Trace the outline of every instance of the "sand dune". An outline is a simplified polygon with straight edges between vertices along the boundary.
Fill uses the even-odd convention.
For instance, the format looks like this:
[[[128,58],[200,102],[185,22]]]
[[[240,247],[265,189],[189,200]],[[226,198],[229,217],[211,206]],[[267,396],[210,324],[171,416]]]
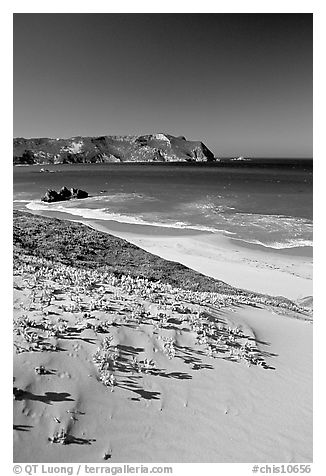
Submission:
[[[236,296],[231,304],[221,296],[213,302],[203,302],[200,294],[192,293],[192,299],[171,287],[134,280],[118,279],[95,272],[78,270],[62,265],[49,266],[36,258],[26,257],[15,266],[14,312],[15,345],[14,366],[14,462],[310,462],[312,458],[312,328],[310,320],[295,319],[278,314],[278,309],[237,304]]]

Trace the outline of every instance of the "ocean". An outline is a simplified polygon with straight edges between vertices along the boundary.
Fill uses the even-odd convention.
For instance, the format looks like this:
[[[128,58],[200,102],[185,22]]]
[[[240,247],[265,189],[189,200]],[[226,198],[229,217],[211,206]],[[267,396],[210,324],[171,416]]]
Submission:
[[[82,219],[108,221],[165,228],[171,230],[178,229],[219,233],[239,242],[262,246],[271,250],[290,249],[294,251],[313,246],[313,182],[312,161],[300,160],[275,161],[271,160],[260,161],[241,162],[229,162],[212,164],[109,164],[37,165],[14,168],[13,176],[14,192],[14,208],[23,209],[55,216],[60,212],[75,220]],[[88,191],[90,198],[49,204],[39,201],[49,187],[58,190],[63,186],[78,188]],[[40,169],[47,169],[51,171],[42,173]]]

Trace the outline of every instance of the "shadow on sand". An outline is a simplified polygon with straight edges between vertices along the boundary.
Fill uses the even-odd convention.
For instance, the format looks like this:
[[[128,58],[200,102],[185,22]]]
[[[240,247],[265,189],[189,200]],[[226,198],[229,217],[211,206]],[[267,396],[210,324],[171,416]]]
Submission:
[[[37,395],[32,393],[28,391],[17,389],[14,386],[14,394],[15,400],[21,401],[22,400],[28,400],[39,401],[51,405],[55,402],[75,401],[71,398],[67,398],[71,395],[66,392],[47,392],[43,395]]]

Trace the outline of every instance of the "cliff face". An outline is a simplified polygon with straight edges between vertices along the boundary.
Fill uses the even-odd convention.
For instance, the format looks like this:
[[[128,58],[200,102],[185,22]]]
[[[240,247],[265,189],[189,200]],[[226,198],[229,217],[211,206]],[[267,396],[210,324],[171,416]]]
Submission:
[[[150,135],[136,136],[111,136],[89,137],[75,137],[67,139],[33,138],[34,139],[15,138],[13,142],[13,156],[14,164],[44,164],[67,163],[98,163],[121,162],[173,162],[177,161],[184,162],[201,162],[214,161],[214,154],[200,141],[188,141],[183,137],[175,137],[171,135],[159,133]]]

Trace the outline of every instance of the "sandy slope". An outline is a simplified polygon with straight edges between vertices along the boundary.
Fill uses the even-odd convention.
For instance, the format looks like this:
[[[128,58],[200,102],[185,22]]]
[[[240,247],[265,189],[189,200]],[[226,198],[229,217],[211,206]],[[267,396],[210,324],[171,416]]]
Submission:
[[[294,300],[311,297],[313,293],[312,284],[312,259],[304,256],[296,256],[280,252],[270,252],[259,249],[252,249],[239,246],[236,241],[227,239],[222,235],[201,233],[194,235],[187,235],[180,233],[171,236],[157,232],[152,234],[145,234],[140,227],[121,225],[113,227],[106,221],[87,221],[83,220],[82,222],[100,230],[125,239],[147,251],[166,259],[179,262],[195,270],[223,281],[234,286],[268,294],[284,296]]]
[[[103,462],[104,457],[109,462],[306,462],[312,461],[312,326],[310,322],[278,315],[269,309],[248,307],[207,307],[184,303],[191,313],[185,314],[171,308],[174,302],[180,307],[177,294],[161,296],[165,307],[115,286],[104,286],[101,292],[104,303],[99,310],[91,310],[91,300],[99,301],[99,290],[79,292],[83,305],[90,310],[91,317],[83,317],[84,311],[69,309],[75,298],[63,285],[63,281],[47,281],[53,292],[50,307],[40,303],[45,281],[39,280],[30,271],[20,270],[15,277],[14,319],[27,314],[38,326],[28,329],[45,337],[44,322],[57,325],[59,316],[66,321],[66,326],[58,336],[41,339],[57,346],[57,351],[33,351],[14,354],[14,387],[21,390],[14,401],[14,462]],[[99,380],[100,372],[92,357],[107,335],[113,336],[111,345],[119,354],[113,366],[117,384],[112,391]],[[191,323],[209,322],[217,336],[227,337],[223,349],[214,358],[207,356],[207,344],[198,342],[200,335]],[[234,349],[252,344],[266,365],[247,365],[245,360],[235,358]],[[52,443],[48,440],[63,427],[67,433],[67,444]],[[135,356],[140,366],[147,359],[153,359],[154,368],[138,370],[132,363]],[[164,347],[165,338],[172,338],[175,355],[170,356]],[[44,364],[49,373],[39,376],[33,368]],[[14,339],[18,346],[29,347],[20,333]],[[149,314],[142,318],[133,309],[141,305]],[[108,323],[104,332],[86,324]],[[36,299],[31,300],[32,290],[25,286],[37,287]],[[168,317],[164,320],[158,315],[161,311]],[[190,316],[197,316],[192,322]],[[234,334],[236,328],[240,334]]]

